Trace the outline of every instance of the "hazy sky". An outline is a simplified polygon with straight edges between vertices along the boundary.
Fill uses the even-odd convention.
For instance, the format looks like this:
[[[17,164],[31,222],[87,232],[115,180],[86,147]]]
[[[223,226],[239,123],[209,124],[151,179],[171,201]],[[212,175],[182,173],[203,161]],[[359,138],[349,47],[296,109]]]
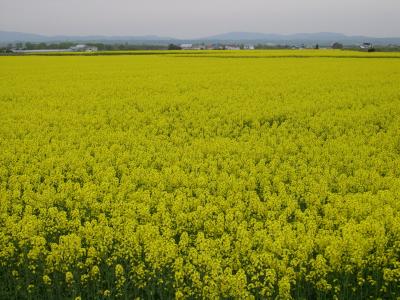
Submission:
[[[152,34],[182,38],[199,37],[232,31],[250,31],[268,33],[318,32],[325,31],[378,36],[400,36],[400,0],[196,0],[37,0],[0,0],[0,30],[29,32],[53,35],[59,34],[80,35],[143,35]]]

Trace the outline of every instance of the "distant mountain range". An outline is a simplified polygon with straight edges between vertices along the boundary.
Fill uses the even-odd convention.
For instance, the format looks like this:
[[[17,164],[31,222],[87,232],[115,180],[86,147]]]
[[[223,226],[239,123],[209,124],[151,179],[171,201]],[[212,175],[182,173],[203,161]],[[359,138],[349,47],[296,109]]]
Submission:
[[[153,35],[137,36],[104,36],[100,35],[86,36],[61,35],[51,36],[29,33],[16,32],[4,31],[0,31],[0,43],[13,42],[60,42],[73,41],[80,42],[78,41],[87,42],[103,42],[136,41],[164,41],[175,40],[174,38],[168,37],[161,37]]]
[[[173,43],[185,43],[189,42],[196,43],[207,42],[220,43],[263,43],[286,44],[303,44],[320,43],[321,45],[339,42],[348,45],[359,44],[365,42],[370,42],[377,45],[384,45],[393,44],[400,45],[400,37],[390,37],[384,38],[361,36],[350,36],[338,33],[327,32],[311,33],[299,33],[286,35],[278,34],[271,34],[251,32],[233,32],[195,39],[180,39],[169,37],[163,37],[154,35],[134,36],[72,36],[64,35],[50,36],[28,33],[4,31],[0,31],[0,43],[32,42],[36,43],[43,42],[62,42],[66,41],[77,42],[93,42],[114,43],[123,42],[135,44],[144,43],[164,44]]]
[[[229,32],[231,33],[226,33],[209,37],[204,39],[219,40],[283,40],[281,41],[290,40],[335,40],[340,39],[347,38],[347,36],[343,34],[337,33],[324,32],[318,33],[299,33],[287,35],[277,34],[271,34],[251,32]]]

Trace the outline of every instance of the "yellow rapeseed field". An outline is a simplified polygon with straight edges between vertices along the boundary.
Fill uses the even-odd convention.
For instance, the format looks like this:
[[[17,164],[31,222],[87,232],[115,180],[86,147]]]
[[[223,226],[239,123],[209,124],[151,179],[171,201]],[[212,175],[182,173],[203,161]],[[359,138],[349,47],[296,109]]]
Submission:
[[[378,299],[392,299],[400,296],[400,53],[364,53],[340,51],[296,51],[119,52],[114,54],[0,56],[0,299],[199,299]]]

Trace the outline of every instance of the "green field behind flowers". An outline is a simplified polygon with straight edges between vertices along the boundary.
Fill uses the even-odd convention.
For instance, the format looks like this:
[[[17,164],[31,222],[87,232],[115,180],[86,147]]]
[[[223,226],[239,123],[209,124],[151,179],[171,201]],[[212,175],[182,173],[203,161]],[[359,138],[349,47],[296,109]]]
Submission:
[[[119,52],[83,55],[29,55],[0,57],[0,299],[216,299],[220,298],[241,299],[392,299],[400,296],[400,53],[366,53],[339,51],[296,51]]]

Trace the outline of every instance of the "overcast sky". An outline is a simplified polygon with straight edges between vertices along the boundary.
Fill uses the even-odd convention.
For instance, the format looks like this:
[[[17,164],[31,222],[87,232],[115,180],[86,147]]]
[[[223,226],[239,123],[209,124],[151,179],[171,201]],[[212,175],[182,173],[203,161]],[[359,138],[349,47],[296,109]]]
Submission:
[[[52,35],[62,34],[75,35],[144,35],[151,34],[183,38],[193,38],[233,31],[247,31],[267,33],[286,33],[330,31],[348,34],[378,36],[400,36],[400,0],[0,0],[0,30],[28,32]]]

